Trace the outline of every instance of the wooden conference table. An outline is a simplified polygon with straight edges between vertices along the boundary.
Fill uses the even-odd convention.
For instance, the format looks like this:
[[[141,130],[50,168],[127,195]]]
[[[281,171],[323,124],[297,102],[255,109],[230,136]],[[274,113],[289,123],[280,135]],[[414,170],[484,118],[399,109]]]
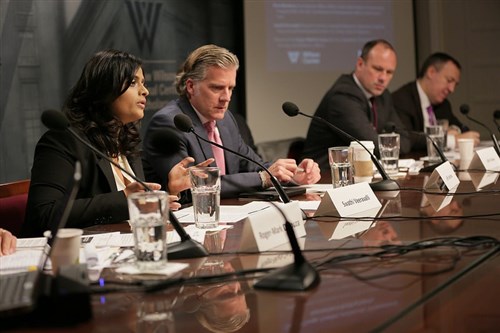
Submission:
[[[176,286],[155,293],[123,292],[92,296],[93,319],[72,327],[31,329],[26,331],[117,332],[283,332],[495,332],[500,329],[500,257],[496,247],[465,248],[448,246],[373,259],[351,260],[320,266],[321,281],[318,287],[306,292],[273,292],[252,289],[256,278],[222,283]],[[341,239],[329,239],[340,223],[310,220],[306,224],[307,235],[302,243],[307,258],[312,264],[350,254],[373,253],[380,250],[380,245],[405,244],[442,237],[490,236],[500,240],[500,201],[496,191],[500,191],[500,183],[493,174],[494,182],[478,192],[471,180],[463,180],[449,204],[437,212],[429,203],[427,196],[420,191],[426,174],[397,179],[402,189],[397,197],[385,198],[377,193],[384,209],[381,219],[376,219],[369,230]],[[290,254],[273,252],[257,254],[238,252],[243,223],[239,222],[224,235],[220,233],[206,234],[205,245],[212,254],[206,258],[181,260],[191,265],[181,273],[186,277],[207,275],[266,266],[271,264],[282,265],[292,260]],[[127,223],[89,228],[86,232],[129,230]],[[109,269],[101,276],[109,280],[128,281],[132,278],[118,275]],[[247,202],[226,199],[222,204],[242,204]],[[318,199],[315,195],[303,195],[300,200]],[[327,183],[331,180],[326,173],[321,181]],[[470,179],[471,174],[462,174],[461,179]],[[475,172],[473,176],[478,177],[484,173]],[[230,314],[234,314],[233,320],[227,319]]]

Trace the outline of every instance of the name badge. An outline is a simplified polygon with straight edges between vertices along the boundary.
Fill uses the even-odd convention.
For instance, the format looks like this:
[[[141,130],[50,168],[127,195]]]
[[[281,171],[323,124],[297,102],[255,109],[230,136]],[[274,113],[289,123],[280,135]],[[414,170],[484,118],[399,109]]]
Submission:
[[[261,252],[269,250],[285,244],[283,249],[290,250],[289,240],[284,229],[285,219],[293,225],[296,237],[298,238],[306,235],[305,227],[298,201],[293,201],[286,204],[275,202],[276,206],[269,203],[269,207],[249,215],[244,221],[243,229],[240,246],[240,250],[245,251],[253,251],[257,250]]]
[[[455,188],[459,185],[460,181],[456,175],[454,170],[449,161],[447,161],[435,168],[424,187],[427,190],[434,190],[438,192],[447,192]]]

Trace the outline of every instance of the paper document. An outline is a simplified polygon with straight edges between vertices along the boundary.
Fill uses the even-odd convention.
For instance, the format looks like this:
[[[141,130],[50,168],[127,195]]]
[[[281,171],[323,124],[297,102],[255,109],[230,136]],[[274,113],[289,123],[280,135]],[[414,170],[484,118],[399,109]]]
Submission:
[[[240,205],[220,205],[220,216],[219,223],[235,223],[240,221],[246,218],[248,214],[255,210],[255,202],[251,202],[247,204],[239,206]],[[194,223],[194,211],[192,206],[178,211],[175,211],[174,214],[178,219],[182,223]],[[270,203],[261,202],[268,206]]]

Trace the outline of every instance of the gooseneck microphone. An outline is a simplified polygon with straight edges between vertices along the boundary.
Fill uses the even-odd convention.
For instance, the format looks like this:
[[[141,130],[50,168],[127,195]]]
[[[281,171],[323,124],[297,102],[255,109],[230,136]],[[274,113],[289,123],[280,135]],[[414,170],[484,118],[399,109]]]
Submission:
[[[490,135],[492,139],[494,146],[496,153],[497,151],[498,156],[500,156],[500,147],[498,142],[497,139],[492,131],[484,124],[473,118],[469,116],[470,109],[468,104],[462,104],[460,107],[460,112],[468,119],[472,121],[486,129]]]
[[[497,120],[498,119],[500,119],[500,110],[496,110],[493,115],[494,120],[496,127],[497,125],[497,129],[500,133],[500,125]]]
[[[258,289],[264,289],[280,291],[304,291],[312,288],[319,283],[319,275],[315,268],[305,259],[299,246],[297,240],[293,227],[281,210],[277,208],[283,216],[285,220],[284,226],[294,257],[294,263],[285,266],[274,270],[268,275],[264,277],[253,286]],[[203,138],[194,130],[191,118],[182,113],[174,116],[174,124],[180,131],[188,133],[193,133],[195,136],[203,141],[234,154],[259,166],[268,174],[283,203],[289,203],[290,201],[280,182],[275,178],[267,168],[259,162],[219,144]]]
[[[115,162],[84,139],[72,128],[71,128],[68,120],[62,112],[54,110],[47,110],[42,113],[41,119],[43,124],[50,129],[58,130],[62,131],[66,130],[76,139],[99,156],[115,166],[123,172],[142,185],[146,191],[153,191],[147,185],[146,183],[138,178],[132,173],[123,168],[121,165]],[[167,255],[169,259],[179,259],[194,258],[208,256],[208,251],[199,243],[191,238],[191,236],[187,233],[171,210],[169,210],[169,218],[172,225],[180,237],[181,241],[168,245],[167,250],[168,251]]]
[[[437,167],[444,163],[450,161],[446,157],[441,149],[430,135],[424,132],[414,131],[410,131],[403,129],[397,128],[393,122],[388,122],[385,126],[385,130],[389,132],[396,132],[401,134],[406,132],[415,134],[420,135],[424,135],[431,143],[438,154],[442,162],[427,166],[420,169],[419,172],[431,172]],[[450,163],[454,168],[456,168],[454,164]]]
[[[314,120],[318,120],[325,124],[339,134],[351,140],[356,142],[366,150],[369,154],[373,162],[383,179],[380,182],[370,183],[370,187],[371,187],[373,191],[398,191],[400,188],[398,183],[394,180],[390,179],[386,172],[373,153],[369,150],[357,139],[351,135],[337,127],[332,124],[326,120],[318,116],[313,116],[300,112],[299,108],[294,103],[290,102],[284,102],[282,106],[283,111],[290,117],[294,117],[299,114]]]
[[[291,202],[288,196],[284,190],[281,184],[264,165],[257,161],[250,158],[231,149],[206,139],[202,137],[194,130],[192,121],[190,117],[182,113],[179,113],[174,118],[174,124],[176,128],[183,132],[188,133],[192,133],[199,139],[210,144],[220,148],[253,163],[257,165],[270,176],[270,179],[276,190],[282,202],[285,203]]]

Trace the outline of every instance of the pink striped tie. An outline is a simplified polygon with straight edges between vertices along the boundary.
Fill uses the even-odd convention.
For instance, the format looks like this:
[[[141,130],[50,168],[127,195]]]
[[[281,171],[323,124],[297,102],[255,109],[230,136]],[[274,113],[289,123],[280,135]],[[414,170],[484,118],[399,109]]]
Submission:
[[[222,146],[222,142],[218,132],[215,127],[216,123],[215,121],[209,121],[204,124],[204,126],[207,132],[208,139]],[[212,145],[212,149],[215,159],[216,163],[220,170],[220,174],[223,175],[225,174],[225,164],[224,151],[220,148]]]

